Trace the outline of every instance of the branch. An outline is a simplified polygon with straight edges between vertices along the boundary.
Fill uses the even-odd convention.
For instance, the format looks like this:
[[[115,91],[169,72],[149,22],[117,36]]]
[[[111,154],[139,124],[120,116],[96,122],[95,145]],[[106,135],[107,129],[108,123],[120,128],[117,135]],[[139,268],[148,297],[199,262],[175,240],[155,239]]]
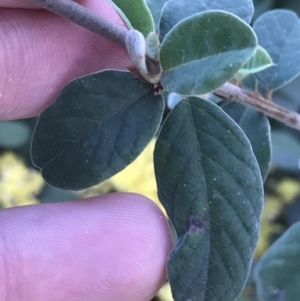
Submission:
[[[118,26],[106,20],[95,13],[85,8],[72,0],[31,0],[31,1],[56,14],[66,18],[74,23],[91,31],[125,48],[126,50],[126,45],[125,41],[128,30]],[[271,101],[266,99],[259,95],[248,92],[230,83],[227,83],[222,86],[213,92],[217,96],[240,103],[244,105],[250,106],[272,118],[273,118],[285,124],[290,127],[300,130],[300,115],[292,111],[286,109],[275,104]]]
[[[213,93],[218,96],[230,100],[235,101],[244,105],[250,106],[270,117],[279,121],[285,124],[290,127],[300,130],[300,115],[297,113],[286,109],[282,107],[277,105],[271,101],[267,100],[260,95],[245,91],[238,87],[230,83],[225,83],[224,85],[214,91]]]
[[[125,39],[127,32],[127,30],[108,21],[92,11],[80,5],[72,0],[30,0],[33,2],[52,12],[69,20],[93,32],[98,34],[103,37],[125,48]]]

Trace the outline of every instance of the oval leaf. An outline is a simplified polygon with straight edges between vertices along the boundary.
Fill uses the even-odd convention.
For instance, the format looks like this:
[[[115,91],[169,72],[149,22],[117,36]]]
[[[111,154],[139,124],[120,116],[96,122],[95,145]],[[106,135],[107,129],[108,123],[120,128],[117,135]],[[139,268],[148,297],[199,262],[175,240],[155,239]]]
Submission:
[[[69,83],[62,91],[57,101],[40,115],[32,141],[32,158],[35,165],[41,169],[43,176],[48,183],[59,188],[77,190],[86,188],[99,183],[120,171],[133,161],[141,152],[154,135],[161,120],[164,106],[162,96],[154,96],[152,86],[141,82],[128,72],[124,72],[112,70],[108,70],[76,79]]]
[[[253,0],[221,0],[217,1],[207,0],[196,1],[184,0],[170,0],[164,5],[159,23],[159,34],[161,41],[162,41],[166,34],[180,21],[197,13],[212,10],[221,10],[226,11],[232,13],[236,15],[249,24],[254,12]]]
[[[256,48],[256,38],[251,28],[237,17],[230,13],[219,11],[206,11],[208,12],[199,13],[180,21],[166,36],[161,46],[160,59],[164,72],[162,78],[162,84],[168,91],[186,95],[190,95],[205,94],[219,87],[232,77],[254,53]]]
[[[129,28],[135,29],[141,32],[145,37],[151,32],[155,30],[154,21],[150,10],[144,0],[108,0],[115,8]]]
[[[162,9],[164,5],[168,0],[146,0],[146,2],[152,14],[154,21],[156,30],[158,27],[159,21]]]
[[[293,301],[300,299],[300,291],[299,287],[300,283],[300,263],[299,259],[300,255],[300,222],[297,222],[288,229],[270,248],[261,258],[256,267],[254,272],[257,291],[259,296],[259,300],[264,301],[276,297],[276,300]],[[283,295],[283,298],[278,298]]]
[[[239,125],[246,135],[250,142],[254,153],[258,162],[260,168],[262,179],[265,180],[269,170],[271,159],[271,141],[270,124],[268,118],[263,114],[253,109],[234,102],[226,103],[220,106],[238,125]]]
[[[180,238],[170,258],[168,266],[168,274],[175,300],[220,301],[232,301],[240,294],[246,281],[250,267],[252,256],[257,242],[259,229],[259,222],[263,201],[263,185],[258,165],[249,142],[244,133],[229,116],[216,105],[200,98],[191,97],[187,100],[182,100],[173,110],[167,118],[162,128],[157,141],[154,153],[154,163],[159,197],[167,212]]]
[[[300,164],[300,144],[299,139],[297,135],[293,135],[285,130],[275,129],[271,133],[272,153],[272,164],[277,167],[282,169],[289,170],[295,172],[299,172]]]
[[[253,91],[253,92],[258,90],[258,81],[255,76],[254,74],[251,74],[245,78],[242,83],[242,88],[244,88],[244,89],[249,91]]]
[[[265,49],[260,46],[258,46],[255,53],[239,71],[235,74],[234,78],[239,82],[249,75],[255,73],[262,71],[272,66],[273,64],[272,60],[268,53]]]
[[[259,17],[254,23],[253,28],[257,35],[259,44],[267,50],[273,61],[274,65],[266,70],[259,72],[256,76],[260,83],[266,88],[270,90],[276,90],[287,84],[299,75],[300,71],[300,21],[298,17],[294,12],[286,10],[274,10],[266,13]]]

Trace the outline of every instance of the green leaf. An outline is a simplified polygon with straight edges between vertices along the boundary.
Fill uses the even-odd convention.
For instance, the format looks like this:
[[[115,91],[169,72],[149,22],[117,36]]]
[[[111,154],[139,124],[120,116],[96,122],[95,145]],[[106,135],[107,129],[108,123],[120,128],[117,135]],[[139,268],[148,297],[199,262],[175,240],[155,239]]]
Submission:
[[[112,4],[126,24],[130,28],[135,29],[141,32],[145,37],[151,32],[155,30],[154,21],[150,10],[144,0],[107,0]]]
[[[276,0],[253,0],[253,1],[255,8],[253,19],[255,20],[258,17],[267,11],[267,10],[271,10],[275,5]]]
[[[234,76],[235,79],[240,82],[241,81],[246,77],[251,74],[259,72],[272,66],[273,64],[272,60],[267,51],[260,46],[258,46],[255,53],[247,62]]]
[[[124,72],[113,70],[107,70],[76,79],[69,83],[62,91],[57,101],[42,113],[38,120],[32,143],[32,158],[35,165],[41,169],[43,176],[48,183],[58,188],[76,190],[83,189],[99,183],[120,171],[133,161],[141,152],[154,135],[161,121],[164,106],[162,96],[154,96],[152,85],[143,83],[128,72]]]
[[[270,125],[269,121],[265,115],[253,109],[234,102],[226,103],[220,106],[238,125],[239,125],[246,135],[250,142],[254,153],[258,162],[260,168],[262,179],[265,180],[269,170],[271,159],[271,154]]]
[[[46,184],[43,189],[42,193],[38,195],[38,198],[41,203],[63,202],[66,201],[71,200],[75,200],[80,198],[79,194],[73,191],[59,189],[54,187],[47,184]]]
[[[229,12],[235,14],[247,23],[250,23],[252,16],[253,16],[254,8],[252,0],[218,0],[220,1],[210,0],[193,1],[187,0],[169,0],[164,6],[161,15],[159,26],[159,33],[161,41],[162,41],[166,34],[180,21],[197,13],[212,10],[220,10]]]
[[[256,74],[256,76],[260,83],[266,88],[270,90],[276,90],[287,84],[299,75],[300,71],[300,21],[294,12],[286,10],[274,10],[266,13],[259,17],[254,23],[253,28],[257,35],[259,44],[266,49],[274,62],[274,66]]]
[[[180,238],[175,247],[170,253],[168,263],[168,278],[172,289],[172,293],[175,298],[175,301],[184,300],[194,300],[191,296],[193,295],[195,299],[200,301],[205,299],[206,290],[200,291],[198,287],[197,288],[198,283],[204,283],[207,281],[207,277],[209,260],[209,252],[206,251],[209,249],[210,233],[201,225],[201,221],[197,220],[197,217],[190,217],[190,229]],[[190,290],[188,295],[186,295],[187,286]]]
[[[30,138],[31,133],[30,129],[25,122],[21,121],[0,121],[0,146],[6,148],[16,148],[20,147],[26,143]]]
[[[168,0],[146,0],[146,2],[152,14],[154,21],[156,30],[158,27],[159,21],[162,9],[164,5]]]
[[[162,76],[162,84],[168,91],[186,95],[194,95],[207,93],[219,87],[231,78],[254,53],[256,48],[256,38],[254,33],[249,26],[231,13],[219,11],[209,11],[196,14],[181,21],[167,34],[161,46],[160,59],[164,72]]]
[[[296,172],[299,172],[300,160],[300,144],[299,140],[296,135],[293,135],[287,131],[278,129],[279,130],[272,130],[271,138],[272,146],[272,164],[282,169],[289,170]]]
[[[258,81],[254,75],[255,74],[251,74],[245,78],[244,79],[242,83],[242,88],[248,91],[257,91],[259,90],[259,86]]]
[[[300,300],[300,260],[299,262],[300,254],[300,222],[297,222],[288,229],[270,248],[262,257],[255,268],[255,278],[258,295],[261,301],[270,300],[270,297],[279,296],[276,300],[291,301]]]
[[[258,165],[250,144],[244,133],[228,115],[220,108],[209,101],[194,97],[190,97],[186,100],[182,100],[171,112],[163,125],[157,141],[154,153],[154,163],[159,197],[180,238],[174,250],[171,254],[168,266],[168,275],[175,301],[187,300],[208,301],[232,301],[241,293],[248,275],[253,253],[257,242],[259,229],[259,222],[263,201],[263,185]]]
[[[155,32],[151,32],[146,38],[145,43],[146,41],[146,52],[149,57],[154,60],[158,60],[159,58],[159,51],[160,45],[158,37],[156,33]]]

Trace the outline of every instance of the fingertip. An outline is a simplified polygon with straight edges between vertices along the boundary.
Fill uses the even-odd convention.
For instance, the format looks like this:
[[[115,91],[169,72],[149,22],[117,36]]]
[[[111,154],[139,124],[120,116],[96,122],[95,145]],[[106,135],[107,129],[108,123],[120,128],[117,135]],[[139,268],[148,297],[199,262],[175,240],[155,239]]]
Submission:
[[[112,301],[116,300],[147,301],[153,297],[166,279],[166,260],[169,252],[173,246],[170,228],[166,219],[158,206],[148,199],[137,194],[112,194],[102,197],[98,197],[80,201],[16,208],[0,213],[1,229],[5,223],[6,235],[9,242],[6,250],[10,250],[13,236],[15,250],[8,256],[17,258],[22,267],[26,267],[28,278],[26,285],[27,291],[22,293],[29,294],[31,300],[46,300],[53,301],[68,297],[77,300],[107,300]],[[20,291],[19,283],[20,265],[16,266],[11,264],[5,268],[15,275],[15,285],[10,290],[9,294],[14,294],[12,300],[16,300]],[[46,279],[48,284],[39,289],[41,278]],[[57,299],[49,298],[55,286]],[[34,258],[34,268],[28,267]],[[35,293],[30,295],[30,287]]]
[[[31,10],[2,8],[0,12],[1,25],[0,34],[5,42],[0,45],[0,63],[3,75],[0,79],[0,99],[1,103],[0,120],[9,120],[27,118],[37,116],[56,100],[64,86],[76,78],[105,69],[113,69],[124,70],[129,63],[128,56],[125,49],[63,18],[57,16],[45,10]],[[118,14],[107,1],[89,0],[83,0],[79,3],[97,13],[111,22],[120,26],[125,26]]]
[[[32,2],[33,1],[27,0],[0,0],[0,7],[10,8],[14,8],[31,9],[36,9],[41,7],[37,5]]]

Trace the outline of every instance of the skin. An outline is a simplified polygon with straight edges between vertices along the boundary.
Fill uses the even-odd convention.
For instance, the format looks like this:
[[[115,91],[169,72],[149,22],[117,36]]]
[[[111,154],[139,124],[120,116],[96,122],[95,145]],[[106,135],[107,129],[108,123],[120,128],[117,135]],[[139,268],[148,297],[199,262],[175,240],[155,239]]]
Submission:
[[[138,194],[116,193],[84,200],[19,207],[0,211],[0,301],[62,301],[66,300],[83,301],[149,301],[156,293],[166,278],[166,262],[168,254],[173,245],[171,233],[168,223],[162,212],[152,201]],[[0,0],[0,64],[1,68],[0,83],[0,120],[10,120],[36,116],[54,101],[63,86],[73,78],[103,69],[110,68],[123,69],[130,63],[124,50],[96,35],[46,11],[39,9],[26,0]],[[81,4],[95,11],[111,21],[124,26],[117,14],[104,0],[84,0]]]
[[[129,60],[124,49],[85,29],[45,10],[35,9],[17,9],[1,8],[0,13],[0,64],[1,68],[0,87],[0,120],[9,120],[36,116],[54,101],[63,87],[72,79],[86,74],[109,68],[124,69],[129,65]],[[120,26],[124,26],[118,15],[105,0],[85,0],[80,3]],[[0,0],[0,6],[11,4],[11,0]],[[25,5],[25,0],[14,0],[15,5]]]

